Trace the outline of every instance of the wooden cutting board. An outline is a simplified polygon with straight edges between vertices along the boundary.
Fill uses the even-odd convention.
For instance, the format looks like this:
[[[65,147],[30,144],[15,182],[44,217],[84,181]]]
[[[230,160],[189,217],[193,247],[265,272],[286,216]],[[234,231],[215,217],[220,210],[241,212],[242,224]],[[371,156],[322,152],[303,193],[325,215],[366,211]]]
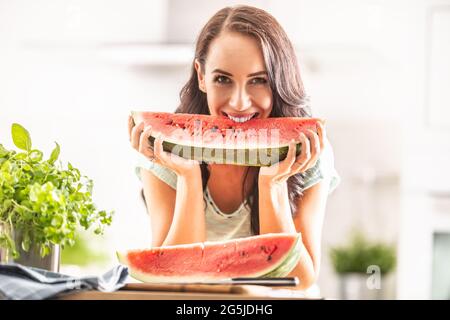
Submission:
[[[138,291],[153,291],[176,292],[206,293],[214,293],[231,294],[242,295],[265,296],[273,289],[271,287],[256,285],[233,285],[213,284],[215,285],[207,284],[166,284],[144,283],[128,283],[119,290]]]

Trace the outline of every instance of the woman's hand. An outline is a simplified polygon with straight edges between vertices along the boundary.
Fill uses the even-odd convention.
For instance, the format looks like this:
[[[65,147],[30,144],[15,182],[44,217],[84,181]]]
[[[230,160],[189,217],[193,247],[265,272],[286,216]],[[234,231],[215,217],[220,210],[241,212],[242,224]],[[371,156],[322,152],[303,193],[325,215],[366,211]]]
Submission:
[[[173,170],[178,176],[189,176],[192,174],[197,174],[201,172],[199,162],[194,160],[188,160],[174,154],[163,151],[161,135],[158,135],[155,139],[153,148],[150,144],[148,139],[151,134],[152,130],[151,126],[145,126],[143,122],[142,122],[135,126],[132,116],[129,116],[128,125],[129,138],[133,148],[154,162]]]
[[[300,155],[296,156],[296,144],[294,141],[290,141],[288,153],[285,159],[268,167],[261,167],[259,174],[259,183],[265,183],[271,185],[282,183],[286,181],[291,176],[299,173],[303,173],[315,165],[320,155],[324,148],[324,143],[326,134],[323,125],[319,121],[317,133],[311,130],[307,130],[306,134],[302,133],[301,134],[300,142],[302,143],[301,151]]]

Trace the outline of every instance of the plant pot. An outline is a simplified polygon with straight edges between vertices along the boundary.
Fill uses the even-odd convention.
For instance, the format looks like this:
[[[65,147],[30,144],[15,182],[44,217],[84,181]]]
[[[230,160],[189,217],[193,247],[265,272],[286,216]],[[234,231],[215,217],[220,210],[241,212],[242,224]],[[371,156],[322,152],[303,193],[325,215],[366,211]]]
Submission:
[[[40,257],[40,250],[38,244],[31,244],[28,251],[24,251],[21,246],[22,239],[22,235],[17,232],[13,232],[14,236],[15,244],[16,248],[20,255],[19,258],[14,259],[11,251],[5,248],[0,248],[0,263],[10,263],[14,262],[25,266],[34,267],[51,271],[55,272],[59,272],[60,264],[60,249],[58,245],[53,245],[51,249],[49,254],[44,257]],[[9,228],[6,228],[4,224],[0,224],[0,230],[6,230],[10,232]]]
[[[377,300],[382,299],[382,290],[374,288],[369,288],[367,281],[370,275],[363,273],[346,273],[339,275],[340,287],[340,295],[341,299],[348,300]]]

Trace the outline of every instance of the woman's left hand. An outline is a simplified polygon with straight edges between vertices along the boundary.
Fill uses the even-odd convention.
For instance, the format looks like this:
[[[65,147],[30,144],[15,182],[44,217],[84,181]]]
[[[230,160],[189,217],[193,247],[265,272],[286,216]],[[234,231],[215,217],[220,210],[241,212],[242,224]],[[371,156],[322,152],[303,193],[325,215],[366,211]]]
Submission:
[[[259,174],[259,183],[268,183],[271,185],[285,182],[291,176],[299,173],[303,173],[314,166],[324,148],[324,143],[326,134],[325,129],[321,122],[319,122],[317,133],[312,130],[307,130],[304,134],[302,131],[300,140],[301,144],[301,153],[296,157],[296,141],[290,141],[289,148],[286,158],[284,160],[267,167],[261,167]]]

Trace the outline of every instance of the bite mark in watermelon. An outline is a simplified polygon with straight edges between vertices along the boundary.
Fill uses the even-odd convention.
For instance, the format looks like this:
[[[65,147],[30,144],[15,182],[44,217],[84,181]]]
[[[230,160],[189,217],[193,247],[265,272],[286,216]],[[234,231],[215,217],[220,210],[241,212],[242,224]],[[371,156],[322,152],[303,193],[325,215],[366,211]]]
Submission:
[[[149,141],[152,146],[158,133],[162,134],[164,151],[173,153],[184,158],[207,162],[252,166],[269,166],[286,158],[289,144],[291,140],[297,141],[296,150],[296,156],[301,153],[300,133],[310,129],[317,132],[318,123],[324,121],[316,118],[284,117],[259,119],[255,118],[242,123],[234,121],[225,116],[213,116],[207,115],[155,112],[140,112],[136,111],[132,113],[135,125],[143,121],[146,127],[151,126],[152,131]]]
[[[145,282],[181,282],[185,283],[220,280],[238,277],[282,277],[288,275],[294,268],[300,256],[301,240],[301,234],[274,233],[224,241],[199,243],[158,247],[140,250],[133,250],[117,253],[120,263],[128,266],[131,276],[138,280]]]

